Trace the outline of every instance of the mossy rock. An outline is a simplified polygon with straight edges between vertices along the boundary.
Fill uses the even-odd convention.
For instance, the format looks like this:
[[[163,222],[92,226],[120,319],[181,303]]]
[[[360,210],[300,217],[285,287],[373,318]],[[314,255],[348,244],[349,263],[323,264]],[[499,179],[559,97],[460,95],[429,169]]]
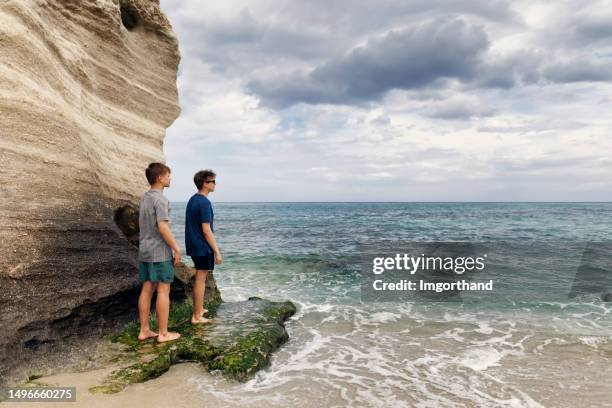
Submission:
[[[269,364],[270,354],[289,339],[283,323],[297,311],[293,302],[274,302],[254,297],[242,302],[223,302],[219,299],[205,304],[214,323],[193,326],[190,322],[192,310],[192,302],[190,298],[181,304],[172,306],[169,321],[169,330],[181,332],[180,340],[159,344],[154,340],[141,342],[137,340],[138,322],[129,323],[120,333],[110,336],[110,340],[124,345],[123,356],[117,356],[116,361],[124,361],[126,366],[112,372],[101,385],[90,388],[90,392],[116,393],[124,389],[128,384],[146,381],[159,376],[168,370],[171,365],[189,361],[202,363],[210,371],[220,370],[226,376],[241,381],[251,378],[253,374]],[[157,328],[156,322],[153,316],[151,323],[151,328]]]

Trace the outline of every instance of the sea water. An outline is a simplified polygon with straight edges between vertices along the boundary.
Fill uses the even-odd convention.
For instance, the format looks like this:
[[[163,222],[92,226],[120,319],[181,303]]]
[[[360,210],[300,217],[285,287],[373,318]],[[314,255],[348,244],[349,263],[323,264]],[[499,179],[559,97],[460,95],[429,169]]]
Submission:
[[[291,300],[299,307],[296,315],[285,324],[291,339],[273,355],[271,365],[246,383],[236,383],[219,376],[186,379],[228,406],[289,406],[312,407],[343,406],[402,407],[507,406],[513,407],[612,406],[612,302],[603,301],[599,292],[571,298],[563,296],[571,291],[571,277],[554,279],[571,261],[580,263],[580,254],[569,253],[567,247],[612,242],[612,203],[214,203],[216,236],[225,262],[214,270],[224,301],[244,300],[253,295],[273,300]],[[502,242],[506,245],[534,245],[538,261],[528,267],[509,261],[498,280],[510,281],[515,295],[471,302],[442,302],[424,299],[399,302],[366,302],[361,300],[360,249],[364,242],[375,243],[381,240],[418,241]],[[183,247],[185,203],[171,203],[171,226]],[[611,277],[612,261],[606,254],[599,267],[604,276]],[[523,293],[533,294],[521,300]],[[539,285],[545,280],[546,290]]]

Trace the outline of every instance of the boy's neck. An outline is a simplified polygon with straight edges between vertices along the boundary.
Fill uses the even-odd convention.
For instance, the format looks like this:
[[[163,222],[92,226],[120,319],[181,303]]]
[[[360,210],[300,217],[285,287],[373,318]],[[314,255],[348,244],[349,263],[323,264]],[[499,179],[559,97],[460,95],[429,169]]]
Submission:
[[[165,187],[163,184],[159,183],[155,183],[150,186],[151,189],[156,190],[163,192],[163,191]]]
[[[198,194],[199,194],[203,195],[207,197],[210,191],[209,190],[204,188],[205,189],[199,190],[198,189]]]

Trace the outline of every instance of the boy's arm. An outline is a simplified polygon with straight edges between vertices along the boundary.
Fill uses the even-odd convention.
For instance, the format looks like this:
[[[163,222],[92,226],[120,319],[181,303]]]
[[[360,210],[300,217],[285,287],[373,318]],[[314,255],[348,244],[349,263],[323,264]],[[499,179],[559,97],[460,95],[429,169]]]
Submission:
[[[181,253],[180,248],[177,243],[171,231],[168,220],[157,221],[158,229],[160,234],[164,240],[172,250],[174,254],[174,265],[178,265],[181,261]]]
[[[174,265],[178,265],[181,261],[181,251],[171,231],[169,224],[169,201],[164,197],[163,199],[159,199],[154,202],[156,222],[157,222],[158,230],[163,239],[173,252],[174,261]]]
[[[221,253],[219,249],[213,232],[211,228],[210,223],[202,223],[202,229],[204,236],[206,240],[213,250],[215,257],[215,264],[222,264],[222,258]]]

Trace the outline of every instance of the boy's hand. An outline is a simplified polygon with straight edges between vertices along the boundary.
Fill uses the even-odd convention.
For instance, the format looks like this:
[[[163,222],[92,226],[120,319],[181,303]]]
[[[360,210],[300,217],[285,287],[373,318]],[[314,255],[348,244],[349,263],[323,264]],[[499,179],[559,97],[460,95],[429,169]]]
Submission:
[[[222,256],[220,252],[216,252],[218,253],[215,253],[215,264],[217,265],[221,265],[223,261],[222,258]]]
[[[174,250],[173,253],[174,266],[176,266],[180,265],[181,261],[181,254],[180,250]]]

